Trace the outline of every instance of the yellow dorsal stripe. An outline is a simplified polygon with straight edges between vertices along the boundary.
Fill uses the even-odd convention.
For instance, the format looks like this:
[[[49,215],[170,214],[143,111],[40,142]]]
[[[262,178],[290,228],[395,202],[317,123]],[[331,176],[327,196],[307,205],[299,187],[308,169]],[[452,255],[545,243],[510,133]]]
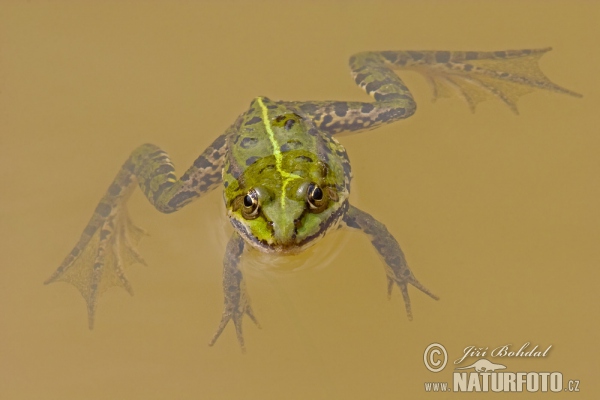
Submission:
[[[257,101],[262,111],[262,116],[263,122],[269,138],[273,147],[273,153],[276,159],[277,168],[280,173],[281,171],[281,164],[282,158],[280,149],[273,132],[270,120],[269,121],[268,110],[264,104],[261,97],[258,97]]]
[[[282,177],[283,179],[282,191],[280,199],[282,208],[285,206],[285,193],[287,184],[292,180],[300,178],[298,175],[292,174],[282,169],[282,154],[280,150],[280,146],[275,137],[268,114],[268,109],[264,104],[261,97],[258,97],[257,100],[262,112],[262,119],[268,136],[273,148],[273,152],[276,162],[276,168]]]

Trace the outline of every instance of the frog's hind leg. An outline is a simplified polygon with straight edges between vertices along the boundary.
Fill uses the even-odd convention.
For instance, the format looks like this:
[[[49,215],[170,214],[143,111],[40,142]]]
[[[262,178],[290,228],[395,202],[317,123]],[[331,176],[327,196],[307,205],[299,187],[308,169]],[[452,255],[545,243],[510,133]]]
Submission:
[[[512,111],[518,114],[516,103],[519,97],[536,89],[541,89],[581,97],[580,94],[557,85],[544,75],[538,64],[540,57],[552,48],[512,50],[488,52],[462,51],[389,51],[369,53],[374,57],[381,57],[386,65],[399,70],[414,70],[425,76],[433,87],[433,98],[450,97],[455,93],[462,97],[474,112],[478,103],[488,99],[497,98],[504,102]]]
[[[438,300],[439,298],[418,281],[408,266],[403,253],[398,243],[383,224],[375,219],[369,214],[358,209],[355,207],[351,206],[344,217],[343,222],[348,227],[360,230],[369,236],[372,244],[385,263],[385,269],[388,285],[387,284],[388,296],[390,297],[394,286],[398,286],[402,294],[408,318],[412,320],[412,312],[410,298],[408,292],[408,285],[412,285],[433,299]]]

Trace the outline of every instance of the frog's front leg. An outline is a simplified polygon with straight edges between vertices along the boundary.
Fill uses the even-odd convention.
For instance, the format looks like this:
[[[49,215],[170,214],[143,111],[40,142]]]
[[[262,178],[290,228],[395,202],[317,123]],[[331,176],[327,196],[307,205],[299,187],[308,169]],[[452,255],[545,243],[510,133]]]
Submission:
[[[223,280],[224,302],[224,308],[221,321],[217,330],[208,345],[213,346],[230,320],[233,320],[237,337],[243,352],[245,350],[242,326],[242,321],[245,314],[249,316],[254,323],[260,328],[260,325],[255,317],[251,307],[250,300],[247,294],[243,275],[239,267],[241,257],[244,247],[245,242],[237,232],[234,232],[227,245],[226,251],[223,262]]]
[[[144,262],[135,247],[143,235],[143,231],[132,224],[127,213],[126,202],[137,184],[155,208],[164,213],[174,212],[215,187],[221,182],[221,171],[224,161],[227,133],[217,138],[179,179],[176,178],[174,167],[167,154],[155,145],[145,144],[135,149],[122,167],[97,207],[76,245],[58,268],[44,284],[62,281],[70,282],[80,291],[87,303],[89,328],[93,328],[95,311],[98,296],[110,286],[122,286],[132,295],[132,289],[123,269],[131,264]]]
[[[408,284],[411,284],[432,298],[438,300],[439,298],[418,281],[408,266],[403,253],[398,243],[383,224],[375,219],[371,215],[351,206],[344,217],[343,222],[348,227],[359,229],[369,236],[374,247],[385,262],[385,270],[388,282],[388,295],[390,297],[394,284],[398,286],[402,293],[408,318],[412,320],[412,315],[410,299],[408,292]]]

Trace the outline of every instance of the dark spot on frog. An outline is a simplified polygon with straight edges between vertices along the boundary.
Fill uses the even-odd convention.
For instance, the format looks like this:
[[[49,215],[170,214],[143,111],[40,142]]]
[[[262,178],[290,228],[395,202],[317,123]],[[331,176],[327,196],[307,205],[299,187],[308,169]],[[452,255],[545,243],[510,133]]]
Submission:
[[[215,139],[215,141],[210,146],[216,149],[221,149],[224,145],[226,141],[226,135],[224,134]]]
[[[184,203],[188,200],[198,196],[198,193],[194,191],[182,191],[184,192],[180,192],[176,195],[169,201],[168,206],[172,208],[173,210],[168,212],[176,211],[177,207]]]
[[[113,195],[111,196],[116,196],[120,193],[122,188],[121,187],[119,184],[115,183],[114,183],[110,186],[109,190],[109,194]]]
[[[414,60],[419,60],[423,58],[424,56],[424,54],[420,52],[414,51],[409,51],[407,52],[413,59]]]
[[[348,110],[348,106],[347,103],[343,102],[337,102],[335,103],[334,104],[334,110],[336,115],[340,117],[344,117],[346,114]]]
[[[478,53],[476,52],[466,52],[465,56],[465,60],[473,60],[478,58]]]
[[[289,119],[285,122],[284,127],[286,130],[290,130],[292,128],[296,121],[292,119]]]
[[[382,54],[382,56],[387,59],[390,63],[394,63],[396,62],[398,57],[398,53],[397,52],[389,51],[384,51],[380,53]]]
[[[281,146],[280,149],[281,152],[285,152],[302,147],[302,145],[303,145],[301,141],[295,139],[291,139],[286,143]]]
[[[167,173],[172,172],[175,170],[173,166],[170,164],[163,164],[154,171],[155,174],[160,175],[169,174]]]
[[[369,75],[365,74],[361,74],[363,73],[356,75],[355,80],[356,84],[358,84],[362,83],[367,76]]]
[[[213,166],[213,165],[203,154],[196,159],[193,166],[199,169],[205,169]]]
[[[259,171],[259,174],[261,174],[266,170],[270,170],[275,169],[275,165],[269,164],[271,165],[268,165]]]
[[[333,121],[333,117],[330,115],[325,115],[320,125],[321,129],[322,128],[326,127],[326,125]]]
[[[245,123],[245,125],[250,125],[255,124],[262,121],[261,117],[255,116]]]
[[[309,157],[305,156],[297,156],[295,160],[297,161],[308,162],[312,163],[313,161],[313,159]]]
[[[312,103],[309,103],[305,104],[301,104],[300,107],[303,112],[310,114],[314,114],[316,111],[318,107],[314,104]]]
[[[258,139],[253,137],[247,137],[243,138],[240,144],[241,147],[245,149],[247,149],[253,147],[258,144]]]
[[[249,157],[246,161],[246,165],[249,166],[255,162],[262,157],[255,156],[251,156],[253,157]]]
[[[99,203],[95,211],[102,217],[107,217],[110,213],[112,209],[112,208],[109,204],[103,203]]]
[[[506,57],[506,52],[504,51],[498,51],[494,52],[495,57],[504,58]]]
[[[371,112],[374,108],[374,105],[370,103],[365,103],[361,108],[361,112],[365,114],[367,114]]]
[[[393,81],[392,81],[388,79],[381,79],[383,80],[378,80],[370,82],[370,83],[365,86],[365,89],[369,94],[378,90],[383,86],[389,84],[393,84]]]
[[[451,56],[450,52],[448,51],[439,51],[435,53],[435,58],[438,63],[445,63],[449,61]]]

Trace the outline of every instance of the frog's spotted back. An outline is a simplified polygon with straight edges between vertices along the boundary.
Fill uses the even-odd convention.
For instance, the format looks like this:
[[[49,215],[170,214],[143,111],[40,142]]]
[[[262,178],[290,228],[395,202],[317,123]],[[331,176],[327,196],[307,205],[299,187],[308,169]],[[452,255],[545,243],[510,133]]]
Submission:
[[[409,117],[416,111],[416,105],[409,90],[394,70],[411,69],[423,73],[433,86],[435,98],[457,93],[474,109],[479,102],[489,98],[498,98],[517,113],[516,98],[534,89],[543,89],[575,96],[581,95],[552,83],[539,69],[538,60],[550,48],[491,52],[455,51],[392,51],[359,53],[349,58],[354,82],[374,98],[375,102],[311,101],[273,101],[265,97],[256,98],[244,113],[198,157],[191,167],[178,180],[168,154],[154,145],[144,144],[132,152],[99,204],[75,247],[46,283],[64,280],[75,285],[87,301],[90,330],[93,326],[98,296],[110,285],[119,285],[133,293],[124,270],[130,264],[143,262],[135,247],[143,232],[130,222],[125,205],[136,184],[158,211],[168,213],[176,211],[223,183],[226,208],[235,231],[228,244],[223,263],[225,305],[220,324],[210,344],[214,343],[231,319],[234,324],[238,340],[243,350],[242,319],[246,314],[256,323],[239,265],[244,248],[248,244],[262,251],[282,254],[298,252],[315,243],[328,232],[340,226],[359,230],[368,236],[374,248],[383,259],[389,295],[395,286],[401,290],[408,317],[413,318],[408,288],[412,286],[434,299],[439,299],[416,279],[408,265],[399,244],[382,223],[348,203],[351,169],[346,150],[332,135],[367,130]]]

